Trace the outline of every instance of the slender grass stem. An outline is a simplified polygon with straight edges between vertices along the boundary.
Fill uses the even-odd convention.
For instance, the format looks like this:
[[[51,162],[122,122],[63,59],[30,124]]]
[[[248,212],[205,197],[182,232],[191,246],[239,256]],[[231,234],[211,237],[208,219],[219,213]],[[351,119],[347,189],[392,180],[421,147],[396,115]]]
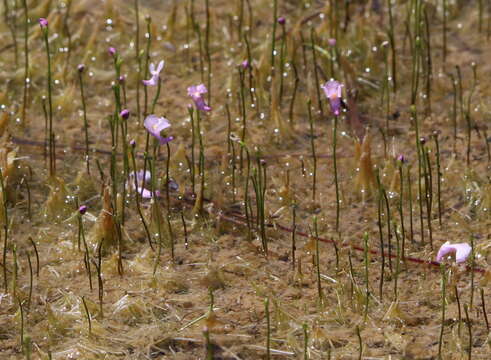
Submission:
[[[336,116],[334,117],[333,134],[333,140],[332,144],[333,158],[334,178],[335,182],[336,202],[336,231],[339,232],[340,204],[340,197],[338,180],[337,157],[336,152],[337,154],[337,133],[338,117]]]
[[[28,94],[28,90],[30,85],[29,72],[29,50],[28,41],[29,19],[29,15],[28,11],[29,9],[27,4],[27,0],[22,0],[23,7],[24,11],[24,75],[23,94],[22,115],[22,119],[25,125],[27,122]]]
[[[309,118],[310,130],[310,135],[311,149],[313,161],[313,169],[312,192],[312,203],[314,206],[316,199],[316,190],[317,168],[317,160],[315,146],[314,123],[311,110],[311,102],[310,98],[307,102],[308,114]]]
[[[440,267],[441,273],[441,298],[442,296],[441,305],[442,313],[440,333],[438,347],[438,357],[439,359],[443,359],[442,355],[443,339],[445,323],[446,300],[446,270],[445,265],[442,264]]]
[[[89,135],[88,130],[89,126],[87,117],[86,102],[84,91],[83,73],[84,71],[83,65],[79,65],[78,71],[78,75],[80,88],[80,93],[82,105],[83,113],[84,124],[85,146],[85,155],[87,174],[90,175],[90,158]]]

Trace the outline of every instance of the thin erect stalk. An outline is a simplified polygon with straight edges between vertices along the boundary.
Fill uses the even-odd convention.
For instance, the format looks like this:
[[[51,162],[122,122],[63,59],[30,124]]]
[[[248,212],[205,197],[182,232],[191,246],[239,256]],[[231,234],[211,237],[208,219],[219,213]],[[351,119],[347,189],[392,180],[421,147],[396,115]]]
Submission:
[[[293,114],[295,103],[298,88],[300,81],[298,74],[297,68],[294,60],[292,59],[291,63],[294,73],[295,78],[294,83],[293,90],[290,102],[289,109],[289,114],[288,118],[290,123],[293,125],[294,121],[293,120]]]
[[[402,244],[401,245],[402,249],[401,254],[402,260],[405,261],[405,227],[404,220],[403,207],[404,185],[404,179],[403,166],[402,161],[399,165],[400,190],[399,199],[399,210],[401,229]]]
[[[431,223],[432,217],[432,212],[433,190],[432,192],[433,186],[433,181],[432,170],[429,155],[429,151],[423,146],[423,154],[425,163],[424,167],[425,183],[425,196],[427,212],[427,220],[429,235],[429,240],[431,249],[433,249],[433,242],[432,221]]]
[[[356,331],[358,339],[359,347],[359,353],[358,360],[360,360],[362,359],[363,349],[363,345],[360,330],[358,324],[356,327]]]
[[[279,71],[280,75],[280,82],[279,99],[278,103],[280,107],[282,106],[282,102],[284,90],[284,72],[285,62],[286,40],[286,27],[284,22],[283,21],[281,25],[282,31],[281,39],[280,52],[280,67]]]
[[[89,126],[87,116],[86,105],[86,101],[84,92],[83,73],[83,69],[79,68],[78,73],[80,88],[81,99],[83,112],[84,124],[85,146],[85,150],[86,166],[87,172],[90,176],[90,159],[89,154],[90,150],[89,145],[89,135],[88,130]]]
[[[291,248],[292,254],[292,268],[295,269],[296,251],[296,227],[297,229],[296,220],[296,210],[297,206],[294,202],[292,205],[292,230],[291,236],[292,244]]]
[[[277,17],[277,0],[273,0],[273,26],[271,38],[271,51],[270,66],[272,78],[274,77],[275,71],[275,65],[276,47],[275,40],[276,42],[276,37]]]
[[[150,16],[146,17],[147,27],[147,31],[145,35],[147,39],[145,54],[145,62],[144,67],[145,71],[144,73],[144,77],[146,80],[149,76],[149,69],[150,51],[152,40],[151,27],[151,23],[152,21]],[[145,118],[148,114],[148,87],[144,86],[144,109],[143,114]]]
[[[368,255],[369,251],[368,244],[369,236],[367,232],[365,232],[364,235],[364,255],[365,277],[365,286],[366,284],[365,297],[364,322],[367,322],[369,303],[370,292],[369,289],[369,257]]]
[[[472,270],[475,266],[475,251],[474,236],[472,233],[470,236],[471,250],[470,258],[471,262],[470,266]],[[470,301],[469,301],[471,309],[473,308],[474,298],[474,286],[475,280],[474,271],[471,271],[470,277],[471,275],[470,294]]]
[[[385,259],[384,242],[382,222],[382,216],[381,218],[382,210],[382,195],[380,191],[379,190],[379,195],[377,200],[378,218],[377,225],[378,223],[379,236],[380,242],[380,246],[382,257],[380,273],[379,292],[379,298],[381,302],[383,298],[383,288],[385,268]]]
[[[442,299],[441,306],[442,312],[441,327],[439,339],[438,352],[438,358],[442,360],[442,354],[443,338],[445,323],[446,298],[446,270],[444,265],[441,265],[441,289]]]
[[[5,187],[5,179],[4,179],[2,170],[0,167],[0,181],[1,193],[3,202],[0,206],[3,206],[4,218],[2,219],[3,223],[4,233],[4,243],[2,260],[3,264],[4,288],[5,292],[9,291],[8,290],[7,265],[7,261],[6,263],[7,258],[8,242],[9,229],[8,224],[9,220],[8,218],[7,199],[7,195]]]
[[[48,128],[49,150],[49,160],[50,158],[49,176],[51,177],[55,175],[55,171],[54,156],[53,151],[54,153],[53,138],[54,138],[53,131],[53,115],[52,92],[52,83],[51,60],[50,51],[49,47],[48,30],[48,25],[42,28],[47,58],[47,81],[48,103]]]
[[[318,231],[317,221],[317,217],[315,215],[313,219],[313,223],[315,238],[315,252],[316,250],[315,256],[316,260],[317,282],[317,288],[318,292],[319,304],[323,304],[324,300],[321,283],[320,262],[319,240]]]
[[[16,29],[17,25],[16,22],[17,2],[14,3],[15,5],[14,9],[11,10],[9,4],[9,0],[4,0],[4,19],[5,23],[8,27],[11,33],[12,40],[14,52],[15,66],[17,69],[19,61],[18,48],[18,44],[16,34]]]
[[[411,174],[410,169],[411,171],[411,166],[407,166],[407,175],[408,191],[409,205],[410,235],[410,239],[413,244],[414,242],[414,234],[413,215],[413,208],[412,187],[412,181]]]
[[[314,122],[313,119],[311,111],[311,102],[310,98],[307,102],[308,113],[309,117],[310,129],[310,133],[311,147],[313,162],[313,171],[312,194],[312,202],[313,206],[315,206],[316,196],[316,190],[317,168],[317,160],[315,148]]]
[[[442,40],[443,45],[442,54],[443,62],[445,65],[447,54],[447,0],[442,0],[442,13],[443,11],[442,18],[443,16],[442,25],[442,32],[443,42]]]
[[[442,181],[441,176],[442,178],[440,159],[440,149],[439,145],[438,132],[434,132],[433,136],[435,143],[436,150],[436,154],[437,180],[437,193],[438,213],[439,225],[441,229],[442,227],[442,213],[441,192],[441,185]]]
[[[468,360],[471,360],[472,358],[473,337],[472,328],[472,323],[470,319],[469,314],[468,308],[469,308],[467,304],[464,304],[464,310],[466,318],[466,322],[468,330],[469,343],[467,347],[468,355]]]
[[[304,347],[303,349],[304,355],[303,359],[306,360],[310,359],[309,358],[308,351],[308,328],[307,324],[304,323],[303,325],[304,343]]]
[[[86,303],[85,298],[86,297],[82,296],[82,302],[86,316],[88,323],[88,331],[89,337],[92,333],[92,331],[91,316],[89,310]]]
[[[333,133],[333,139],[332,143],[333,155],[334,180],[335,181],[336,203],[336,231],[339,232],[339,228],[340,206],[340,199],[338,179],[337,162],[337,158],[336,154],[337,150],[337,134],[338,116],[334,116]]]
[[[29,53],[28,40],[29,18],[27,0],[23,0],[24,16],[24,75],[23,94],[22,117],[24,124],[26,124],[27,118],[27,113],[26,115],[28,104],[28,90],[30,85],[29,72]]]
[[[454,292],[457,304],[458,314],[458,334],[459,338],[461,334],[461,329],[462,317],[460,299],[459,292],[457,286],[458,285],[454,285]]]
[[[142,67],[140,49],[140,32],[139,9],[139,0],[134,0],[135,18],[136,29],[135,38],[135,57],[137,64],[136,90],[137,119],[139,124],[141,121],[141,110],[140,99],[141,77]]]
[[[486,326],[486,329],[489,335],[490,327],[488,317],[487,315],[485,301],[484,290],[482,287],[480,290],[481,300],[481,304],[484,317]]]
[[[266,298],[264,302],[265,307],[265,311],[267,327],[266,352],[267,351],[266,355],[266,359],[269,360],[271,359],[271,325],[269,307],[269,298]]]
[[[318,100],[319,113],[322,119],[324,116],[322,102],[321,98],[319,78],[318,72],[317,61],[316,51],[315,34],[313,27],[311,29],[311,43],[313,60],[314,70],[315,83],[316,93]]]
[[[190,164],[189,169],[190,167],[190,172],[192,188],[192,195],[194,196],[196,195],[195,186],[196,186],[195,179],[196,175],[195,156],[195,145],[196,139],[195,130],[196,128],[194,118],[194,108],[189,106],[188,111],[190,117],[191,131],[191,157]]]
[[[208,103],[211,107],[212,86],[211,82],[212,76],[212,63],[211,59],[210,40],[211,25],[210,24],[210,13],[209,0],[205,0],[206,23],[205,34],[205,44],[204,44],[207,62],[207,87],[208,91],[207,95],[208,97]]]
[[[391,65],[392,73],[391,75],[394,95],[397,93],[397,62],[396,49],[394,31],[394,22],[392,8],[392,0],[387,0],[389,16],[389,22],[390,26],[389,33],[389,40],[392,52],[391,57]]]
[[[138,213],[141,221],[143,225],[147,238],[150,247],[154,252],[154,249],[152,245],[151,236],[144,216],[141,209],[140,200],[139,195],[140,197],[139,191],[138,193],[139,186],[137,178],[137,172],[135,156],[134,148],[132,145],[131,150],[131,155],[133,170],[134,183],[135,193],[135,197],[137,208]],[[143,184],[141,184],[142,189],[143,188]]]

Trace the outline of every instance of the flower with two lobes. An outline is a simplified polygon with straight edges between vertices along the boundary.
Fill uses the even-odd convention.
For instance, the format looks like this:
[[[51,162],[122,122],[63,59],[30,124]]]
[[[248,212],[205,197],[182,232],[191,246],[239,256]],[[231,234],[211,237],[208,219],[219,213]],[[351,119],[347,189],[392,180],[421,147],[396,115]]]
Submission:
[[[160,61],[156,69],[154,63],[149,64],[149,69],[151,76],[152,77],[148,80],[144,80],[142,81],[145,86],[157,86],[160,78],[160,74],[164,67],[165,62],[163,61],[164,60]]]
[[[460,264],[466,261],[470,254],[472,249],[470,245],[466,243],[450,244],[447,240],[440,248],[437,254],[436,260],[439,264],[448,254],[454,254],[456,263]]]
[[[159,117],[155,115],[151,114],[146,117],[144,121],[144,126],[148,132],[158,140],[161,145],[166,144],[174,139],[174,136],[165,137],[161,135],[161,132],[171,126],[168,120],[163,117]]]
[[[144,198],[149,199],[153,197],[153,193],[145,187],[151,180],[151,175],[150,171],[146,170],[146,171],[141,170],[139,171],[130,173],[129,177],[129,187],[134,190]],[[160,197],[160,193],[157,189],[155,192],[155,196]]]
[[[342,89],[344,85],[339,82],[335,80],[331,80],[322,86],[322,88],[326,96],[330,103],[331,110],[335,116],[339,116],[341,112],[342,98]]]
[[[188,90],[188,96],[190,96],[193,100],[198,110],[204,111],[208,112],[212,110],[206,103],[204,97],[202,96],[208,92],[208,91],[205,85],[203,84],[199,84],[201,85],[192,86],[188,87],[187,92]]]

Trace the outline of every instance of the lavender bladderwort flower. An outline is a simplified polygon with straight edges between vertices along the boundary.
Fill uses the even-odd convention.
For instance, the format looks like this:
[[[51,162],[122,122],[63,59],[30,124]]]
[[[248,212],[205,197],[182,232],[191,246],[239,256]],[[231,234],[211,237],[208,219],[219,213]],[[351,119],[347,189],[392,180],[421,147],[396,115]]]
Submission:
[[[130,173],[129,177],[128,186],[142,196],[142,198],[149,199],[153,197],[152,191],[148,190],[145,186],[151,182],[151,172],[147,170],[145,171],[141,170],[139,171]],[[157,189],[154,194],[158,197],[160,197],[160,193]]]
[[[466,261],[470,254],[472,249],[470,245],[466,243],[462,243],[452,244],[447,241],[440,248],[437,254],[436,259],[437,262],[441,262],[446,255],[450,254],[454,254],[456,263],[462,263]]]
[[[84,215],[87,211],[87,206],[85,205],[81,205],[78,210],[78,212],[81,214],[79,215]]]
[[[341,106],[342,88],[345,86],[339,82],[335,80],[330,80],[323,85],[322,88],[324,91],[326,96],[330,102],[331,110],[335,116],[339,116],[341,112]]]
[[[404,163],[407,161],[404,155],[401,154],[397,156],[397,161],[403,164]]]
[[[286,22],[286,18],[282,16],[280,17],[279,17],[277,21],[278,21],[278,24],[283,25],[285,25]]]
[[[203,96],[203,95],[207,93],[208,91],[205,85],[204,84],[201,84],[197,85],[188,87],[187,92],[188,90],[188,96],[190,96],[193,100],[198,110],[208,112],[212,110],[212,108],[208,106]]]
[[[165,62],[163,60],[158,63],[157,68],[155,68],[155,64],[152,62],[149,66],[149,70],[151,77],[149,80],[142,80],[142,83],[146,86],[157,86],[160,76],[160,74],[164,67]]]
[[[340,114],[341,110],[341,103],[342,89],[344,85],[335,80],[331,80],[322,86],[322,88],[330,103],[331,110],[334,115],[333,134],[333,142],[332,146],[333,150],[333,163],[335,183],[336,197],[336,231],[339,231],[339,224],[340,202],[337,168],[336,148],[337,146],[337,128],[338,118]]]
[[[161,132],[171,126],[168,120],[163,117],[159,117],[155,115],[151,114],[152,115],[148,115],[144,121],[144,126],[150,134],[158,140],[161,145],[163,145],[173,140],[174,138],[173,136],[165,137],[161,136]]]
[[[329,46],[333,47],[337,45],[336,44],[337,42],[335,38],[329,38],[327,41]]]

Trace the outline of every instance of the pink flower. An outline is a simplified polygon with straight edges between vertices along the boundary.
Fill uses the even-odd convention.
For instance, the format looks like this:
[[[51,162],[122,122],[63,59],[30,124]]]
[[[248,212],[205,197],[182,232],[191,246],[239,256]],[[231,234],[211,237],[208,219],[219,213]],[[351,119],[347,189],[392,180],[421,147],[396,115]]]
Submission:
[[[163,145],[173,140],[174,139],[172,136],[166,137],[161,136],[161,132],[171,126],[168,120],[163,117],[159,117],[155,115],[151,114],[146,117],[144,121],[144,126],[151,135],[158,139],[159,143]]]
[[[109,47],[108,49],[108,53],[112,56],[114,57],[115,56],[117,52],[116,48],[112,47]]]
[[[149,64],[149,69],[151,76],[152,77],[148,80],[144,80],[142,81],[145,86],[154,86],[158,85],[159,77],[160,79],[160,74],[164,67],[164,60],[160,61],[156,69],[154,63]]]
[[[472,250],[471,246],[466,243],[450,244],[448,241],[442,245],[439,250],[437,254],[436,261],[441,262],[443,258],[449,254],[454,254],[456,263],[462,263],[466,261]]]
[[[208,112],[211,111],[211,107],[208,106],[205,101],[203,95],[207,93],[208,92],[206,86],[203,84],[202,84],[194,86],[188,87],[187,92],[188,90],[188,95],[192,98],[195,103],[196,107],[200,110]]]
[[[333,47],[335,46],[337,42],[335,38],[329,38],[327,41],[329,46]]]
[[[245,60],[241,63],[241,65],[243,69],[247,69],[250,68],[250,64],[248,60],[247,59]]]
[[[334,80],[330,80],[324,85],[322,87],[330,103],[331,109],[335,116],[340,116],[341,106],[342,89],[344,85]]]
[[[41,27],[42,28],[47,28],[48,26],[48,20],[45,18],[39,18],[39,20],[38,20]]]

